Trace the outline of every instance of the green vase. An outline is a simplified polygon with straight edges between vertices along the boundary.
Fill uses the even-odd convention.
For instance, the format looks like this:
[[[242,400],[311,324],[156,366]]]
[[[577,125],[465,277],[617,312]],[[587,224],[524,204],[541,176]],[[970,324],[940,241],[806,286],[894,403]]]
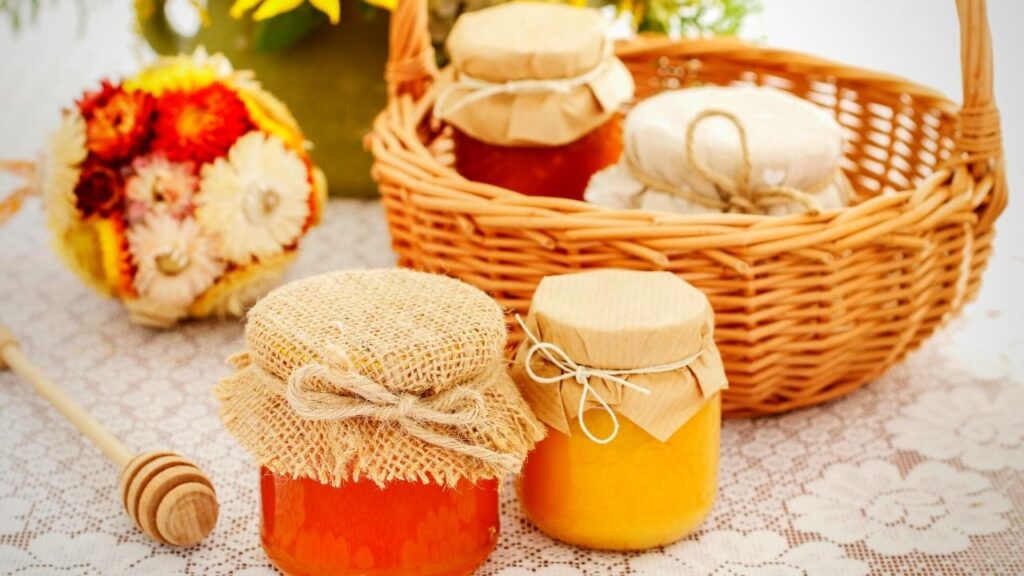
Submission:
[[[138,8],[137,15],[142,34],[155,51],[165,55],[191,51],[202,45],[211,53],[219,52],[228,57],[236,69],[252,69],[262,85],[285,102],[298,120],[305,135],[314,145],[312,157],[326,175],[332,196],[371,197],[378,194],[370,174],[372,158],[363,148],[363,137],[370,129],[374,118],[386,103],[386,89],[383,79],[388,43],[388,13],[368,6],[359,0],[342,0],[341,21],[335,25],[325,22],[293,44],[274,50],[259,50],[254,47],[256,25],[249,16],[235,20],[228,13],[233,0],[210,0],[207,4],[208,19],[193,37],[179,34],[165,17],[164,0],[147,1],[148,9]]]

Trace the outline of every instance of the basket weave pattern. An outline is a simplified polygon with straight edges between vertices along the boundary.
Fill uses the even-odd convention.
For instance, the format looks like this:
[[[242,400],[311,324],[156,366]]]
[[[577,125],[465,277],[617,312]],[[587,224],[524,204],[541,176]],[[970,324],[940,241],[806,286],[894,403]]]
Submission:
[[[849,139],[843,168],[863,201],[845,210],[781,217],[734,214],[687,215],[611,210],[570,200],[524,196],[508,190],[466,180],[451,168],[451,135],[429,116],[435,94],[450,71],[436,71],[429,43],[425,0],[401,0],[393,16],[388,108],[378,117],[368,143],[375,157],[374,175],[380,187],[395,250],[402,266],[453,275],[484,289],[510,310],[526,314],[535,287],[543,276],[603,267],[673,271],[707,293],[716,314],[716,338],[731,382],[722,406],[731,417],[775,413],[834,399],[867,383],[915,348],[977,292],[991,251],[995,220],[1007,203],[999,121],[992,94],[992,59],[984,0],[957,0],[961,24],[964,103],[962,108],[935,91],[894,76],[859,69],[799,53],[756,47],[734,39],[677,40],[642,38],[619,47],[619,55],[635,76],[638,98],[694,84],[759,84],[786,90],[833,113]]]

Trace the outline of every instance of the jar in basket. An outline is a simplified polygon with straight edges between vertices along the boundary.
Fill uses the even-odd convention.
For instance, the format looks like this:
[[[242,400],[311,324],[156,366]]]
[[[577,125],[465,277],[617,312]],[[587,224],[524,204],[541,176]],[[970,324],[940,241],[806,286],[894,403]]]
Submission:
[[[496,544],[499,531],[498,490],[502,477],[519,471],[526,454],[543,432],[505,370],[503,359],[506,331],[501,308],[482,292],[451,278],[402,270],[337,272],[294,282],[271,293],[250,311],[245,333],[245,352],[232,358],[237,371],[217,385],[225,425],[262,467],[260,483],[262,500],[262,543],[272,562],[287,574],[469,575],[482,564]]]
[[[537,417],[549,427],[549,433],[528,456],[517,490],[525,513],[540,529],[556,539],[584,547],[615,550],[637,550],[668,544],[690,533],[709,513],[716,493],[721,411],[720,392],[727,385],[721,360],[713,339],[713,315],[705,295],[671,273],[606,270],[545,278],[539,286],[523,326],[526,336],[516,353],[512,374]]]
[[[461,15],[446,42],[455,76],[440,92],[434,108],[435,117],[452,125],[456,171],[472,180],[500,186],[529,195],[580,199],[592,174],[616,161],[622,151],[621,106],[633,97],[634,83],[626,67],[615,57],[605,21],[597,11],[556,4],[534,3],[511,3]]]

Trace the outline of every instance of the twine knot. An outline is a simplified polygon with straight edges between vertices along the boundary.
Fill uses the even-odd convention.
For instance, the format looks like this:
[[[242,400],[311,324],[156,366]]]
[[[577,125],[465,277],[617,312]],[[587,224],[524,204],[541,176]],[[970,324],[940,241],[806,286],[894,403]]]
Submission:
[[[480,391],[466,386],[458,386],[431,395],[397,394],[356,370],[342,349],[337,348],[332,351],[330,365],[314,362],[295,369],[288,379],[285,391],[285,398],[294,412],[303,419],[317,421],[341,421],[356,418],[367,418],[396,424],[411,436],[442,448],[477,458],[485,462],[505,467],[514,467],[519,460],[513,455],[500,453],[464,440],[458,429],[469,429],[486,415],[486,404],[484,396]],[[321,382],[328,384],[333,390],[325,391],[314,385]],[[455,429],[446,432],[438,430],[441,426]]]
[[[410,394],[405,394],[400,397],[398,402],[396,405],[396,414],[398,420],[414,414],[414,411],[418,405],[418,398]]]
[[[698,194],[688,187],[673,186],[651,176],[640,169],[636,160],[629,153],[623,156],[627,168],[635,178],[647,187],[723,212],[766,215],[770,207],[794,202],[803,206],[805,212],[814,215],[821,213],[821,205],[812,193],[793,187],[779,184],[752,185],[752,164],[746,130],[736,114],[722,110],[706,109],[693,118],[687,126],[685,140],[687,160],[691,168],[702,177],[713,184],[719,195],[717,199]],[[696,153],[695,134],[699,124],[710,117],[721,117],[731,122],[738,132],[741,150],[741,167],[737,181],[713,169]],[[835,179],[834,173],[811,188],[810,192],[820,191]]]
[[[650,395],[652,390],[628,381],[622,376],[665,373],[687,368],[704,353],[704,345],[700,347],[697,352],[678,361],[666,364],[634,369],[604,369],[583,365],[575,361],[561,348],[554,343],[542,341],[530,331],[521,317],[517,313],[516,320],[532,345],[528,350],[524,359],[525,372],[531,379],[540,384],[557,384],[567,380],[573,380],[582,387],[582,393],[578,405],[577,418],[581,431],[592,441],[598,444],[607,444],[617,436],[620,426],[617,415],[610,405],[591,385],[590,378],[599,378],[606,381],[614,382],[626,388],[645,395]],[[609,416],[613,425],[612,431],[605,438],[598,438],[588,429],[583,416],[588,397],[592,397]],[[559,369],[560,373],[553,376],[544,376],[537,374],[533,367],[534,356],[538,353],[551,364]]]

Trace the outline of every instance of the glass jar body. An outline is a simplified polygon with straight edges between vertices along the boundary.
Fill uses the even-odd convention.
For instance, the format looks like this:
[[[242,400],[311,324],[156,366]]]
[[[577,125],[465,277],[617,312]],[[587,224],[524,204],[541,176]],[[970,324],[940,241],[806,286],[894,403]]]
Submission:
[[[615,114],[600,126],[576,140],[562,146],[500,146],[478,140],[455,128],[453,133],[456,170],[470,180],[499,186],[531,196],[551,196],[582,200],[584,192],[592,175],[617,161],[622,151],[622,114]]]
[[[262,509],[261,536],[263,547],[274,564],[288,576],[328,574],[337,575],[412,576],[461,576],[470,574],[483,563],[496,544],[499,531],[498,488],[496,479],[474,484],[462,480],[454,489],[434,484],[394,481],[381,488],[369,480],[350,481],[336,488],[307,478],[294,479],[277,475],[264,468],[260,477]]]
[[[552,429],[528,457],[518,485],[520,500],[526,514],[542,531],[559,540],[584,547],[609,550],[641,550],[671,543],[693,531],[709,515],[717,488],[721,410],[720,394],[716,394],[688,421],[665,442],[661,442],[621,415],[619,432],[613,441],[603,445],[593,442],[581,430],[576,419],[570,421],[570,436]],[[600,438],[611,432],[611,421],[601,410],[590,410],[583,415],[588,429]]]

